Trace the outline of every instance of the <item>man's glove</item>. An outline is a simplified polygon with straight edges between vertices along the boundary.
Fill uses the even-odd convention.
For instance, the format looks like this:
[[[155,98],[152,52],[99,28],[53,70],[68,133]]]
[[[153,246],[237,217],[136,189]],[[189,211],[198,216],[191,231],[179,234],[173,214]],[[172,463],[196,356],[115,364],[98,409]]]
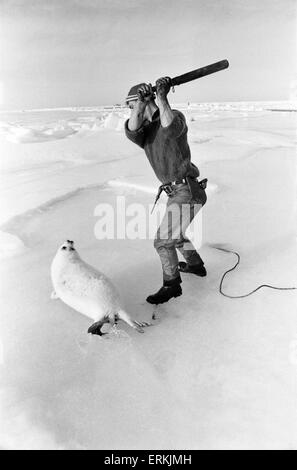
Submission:
[[[152,85],[150,83],[148,84],[143,83],[139,88],[138,87],[137,94],[138,98],[140,102],[146,103],[148,102],[155,97],[154,93],[152,89]]]
[[[156,82],[156,86],[157,96],[160,98],[165,98],[169,92],[171,87],[171,78],[169,77],[161,77],[163,78],[159,78]]]

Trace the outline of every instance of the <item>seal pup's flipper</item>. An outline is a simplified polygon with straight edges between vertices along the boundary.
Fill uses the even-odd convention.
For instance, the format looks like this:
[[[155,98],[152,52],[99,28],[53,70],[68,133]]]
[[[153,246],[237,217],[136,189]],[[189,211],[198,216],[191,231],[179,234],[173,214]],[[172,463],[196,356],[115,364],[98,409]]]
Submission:
[[[89,327],[88,332],[89,333],[95,335],[103,336],[103,335],[107,333],[104,333],[100,330],[106,321],[101,321],[103,320],[96,322]]]
[[[135,320],[131,319],[131,318],[127,312],[121,309],[121,310],[118,311],[118,318],[125,322],[130,326],[135,329],[140,333],[144,333],[144,330],[141,328],[147,326],[151,326],[151,324],[147,322],[139,322]]]

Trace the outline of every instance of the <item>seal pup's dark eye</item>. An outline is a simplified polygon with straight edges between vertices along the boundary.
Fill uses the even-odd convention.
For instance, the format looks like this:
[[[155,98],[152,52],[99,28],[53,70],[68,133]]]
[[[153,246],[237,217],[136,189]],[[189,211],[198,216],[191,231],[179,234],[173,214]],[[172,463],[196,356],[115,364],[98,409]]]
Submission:
[[[68,248],[64,246],[63,245],[62,250],[66,250]]]

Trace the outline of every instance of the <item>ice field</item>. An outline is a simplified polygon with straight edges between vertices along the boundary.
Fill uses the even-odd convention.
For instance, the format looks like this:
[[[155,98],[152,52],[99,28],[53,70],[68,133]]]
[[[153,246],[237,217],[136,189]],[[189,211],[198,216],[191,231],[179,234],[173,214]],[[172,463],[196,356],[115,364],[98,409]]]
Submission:
[[[150,320],[153,309],[144,299],[161,286],[161,267],[151,239],[98,240],[95,236],[96,206],[103,203],[116,207],[117,196],[126,196],[126,204],[141,203],[146,208],[152,203],[159,184],[142,150],[126,139],[122,125],[129,114],[126,109],[101,107],[22,111],[0,114],[0,205],[1,309],[0,326],[0,448],[28,449],[297,449],[297,290],[285,292],[263,289],[248,298],[231,300],[220,295],[218,289],[222,274],[236,262],[234,255],[216,251],[215,244],[240,252],[242,264],[226,279],[225,290],[233,295],[249,292],[262,283],[283,287],[297,286],[297,242],[296,103],[261,103],[209,103],[176,105],[187,117],[192,160],[209,181],[208,200],[201,216],[203,243],[200,251],[208,271],[206,279],[184,275],[182,284],[184,295],[158,308],[154,323],[141,336],[122,322],[104,338],[87,335],[89,320],[57,300],[51,300],[50,264],[59,245],[66,239],[74,240],[81,257],[108,275],[121,292],[127,310],[137,319]]]

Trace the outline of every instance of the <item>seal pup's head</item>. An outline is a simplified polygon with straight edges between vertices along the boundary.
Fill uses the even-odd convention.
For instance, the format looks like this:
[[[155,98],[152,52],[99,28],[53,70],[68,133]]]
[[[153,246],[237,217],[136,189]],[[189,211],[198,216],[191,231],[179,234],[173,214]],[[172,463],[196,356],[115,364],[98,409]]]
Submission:
[[[74,245],[74,241],[68,240],[66,240],[60,248],[62,250],[74,251],[75,250]]]
[[[53,279],[58,279],[61,273],[61,270],[63,270],[70,265],[75,264],[81,260],[79,255],[74,247],[74,242],[70,240],[67,240],[59,247],[55,255],[51,265],[51,274]]]
[[[78,256],[78,254],[75,248],[74,247],[74,242],[70,240],[66,240],[59,248],[57,252],[57,256],[58,255],[61,257],[70,259],[79,257]]]

